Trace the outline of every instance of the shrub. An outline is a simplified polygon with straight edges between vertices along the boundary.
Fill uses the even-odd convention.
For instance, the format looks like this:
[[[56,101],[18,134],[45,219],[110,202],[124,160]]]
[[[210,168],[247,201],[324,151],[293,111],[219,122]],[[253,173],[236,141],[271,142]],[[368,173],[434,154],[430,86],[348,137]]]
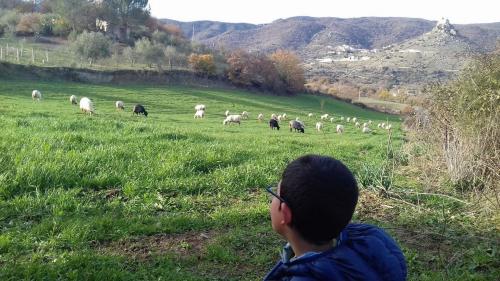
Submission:
[[[428,140],[432,140],[436,148],[442,152],[449,177],[454,185],[459,186],[464,190],[463,186],[467,184],[469,190],[477,191],[476,194],[482,194],[485,188],[493,191],[498,196],[497,186],[500,181],[499,171],[500,167],[500,141],[500,126],[500,95],[499,91],[500,79],[500,54],[492,54],[480,57],[464,70],[456,81],[445,85],[435,85],[429,88],[429,101],[426,105],[429,111],[432,130],[424,130],[424,135]]]
[[[162,46],[158,44],[153,44],[148,38],[143,38],[136,41],[134,50],[137,55],[138,61],[146,64],[150,67],[156,65],[160,69],[164,59],[164,55]]]
[[[188,59],[189,64],[192,69],[197,73],[206,76],[214,76],[216,72],[216,69],[213,57],[213,55],[209,54],[191,54]]]
[[[89,32],[85,31],[78,36],[71,46],[73,50],[80,58],[88,60],[90,66],[96,60],[100,58],[110,57],[111,50],[110,52],[111,41],[101,33],[95,32]]]

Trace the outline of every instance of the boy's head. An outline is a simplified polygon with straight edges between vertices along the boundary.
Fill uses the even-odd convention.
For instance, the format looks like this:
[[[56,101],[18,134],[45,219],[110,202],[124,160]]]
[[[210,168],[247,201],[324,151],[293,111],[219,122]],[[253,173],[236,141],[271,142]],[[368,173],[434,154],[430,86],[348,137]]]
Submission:
[[[288,225],[300,235],[307,242],[319,245],[327,243],[338,236],[351,219],[358,199],[358,190],[356,180],[348,168],[339,161],[330,157],[315,155],[305,155],[288,164],[283,173],[279,188],[279,195],[283,198],[291,213],[291,220]]]

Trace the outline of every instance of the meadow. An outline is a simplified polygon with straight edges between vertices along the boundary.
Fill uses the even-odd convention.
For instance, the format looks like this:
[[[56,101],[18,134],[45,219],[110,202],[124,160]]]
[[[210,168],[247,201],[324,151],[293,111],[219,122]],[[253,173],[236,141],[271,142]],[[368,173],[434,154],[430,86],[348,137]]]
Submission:
[[[70,82],[0,79],[0,260],[0,280],[157,280],[260,280],[276,261],[283,242],[271,229],[268,211],[269,198],[262,188],[277,182],[285,165],[298,156],[309,153],[329,155],[342,160],[365,185],[376,170],[387,162],[389,151],[399,152],[405,140],[398,117],[369,111],[325,97],[306,95],[290,97],[272,96],[235,90],[173,86],[127,85],[119,86],[83,84]],[[423,207],[380,196],[378,192],[364,188],[354,220],[383,225],[401,245],[408,260],[411,280],[460,279],[465,276],[476,276],[481,280],[494,280],[497,252],[479,255],[492,244],[486,241],[463,258],[467,261],[477,257],[480,270],[470,269],[471,263],[450,262],[434,252],[436,244],[444,241],[433,236],[422,243],[419,228],[440,229],[449,216],[441,213],[449,209],[458,209],[462,206],[454,201],[416,199],[429,204]],[[323,133],[313,129],[321,113],[329,113],[339,120],[340,116],[357,117],[361,122],[374,121],[372,134],[363,134],[351,122],[341,136],[335,132],[334,124],[327,122]],[[298,117],[306,123],[305,134],[289,132],[287,122],[282,122],[281,130],[270,130],[266,122],[257,122],[256,115],[262,112],[267,118],[272,113],[286,113],[291,118]],[[97,113],[90,117],[69,103],[71,94],[92,98]],[[237,113],[247,110],[251,117],[240,125],[222,126],[225,110]],[[418,188],[418,184],[403,175],[395,174],[391,178],[391,188]],[[144,104],[150,116],[132,116],[131,109],[135,103]],[[194,106],[200,103],[207,105],[207,113],[204,119],[194,119]],[[473,233],[475,225],[467,223],[459,228],[449,227],[446,231]],[[390,139],[387,131],[375,128],[379,122],[390,122],[393,127]],[[41,102],[31,101],[32,89],[41,90],[43,97]],[[117,111],[114,107],[115,100],[124,100],[126,111]],[[308,112],[316,113],[314,118],[306,118]],[[435,211],[425,211],[435,206],[443,206]]]

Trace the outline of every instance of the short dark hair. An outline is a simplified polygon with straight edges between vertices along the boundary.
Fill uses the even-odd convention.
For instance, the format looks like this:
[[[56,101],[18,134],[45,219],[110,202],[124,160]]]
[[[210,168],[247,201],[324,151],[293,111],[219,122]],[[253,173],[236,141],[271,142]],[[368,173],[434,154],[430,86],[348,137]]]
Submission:
[[[358,189],[356,181],[352,173],[342,162],[331,157],[316,155],[304,155],[288,164],[283,173],[280,188],[280,195],[288,205],[292,212],[291,226],[308,242],[318,245],[327,243],[338,236],[352,218],[358,198]]]

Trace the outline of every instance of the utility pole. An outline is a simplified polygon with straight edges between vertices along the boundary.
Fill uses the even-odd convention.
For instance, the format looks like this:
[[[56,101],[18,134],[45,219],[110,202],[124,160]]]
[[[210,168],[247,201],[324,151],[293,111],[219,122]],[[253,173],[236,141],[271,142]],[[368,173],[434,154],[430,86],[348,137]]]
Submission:
[[[194,42],[195,30],[194,24],[193,22],[192,31],[192,35],[191,42]]]

